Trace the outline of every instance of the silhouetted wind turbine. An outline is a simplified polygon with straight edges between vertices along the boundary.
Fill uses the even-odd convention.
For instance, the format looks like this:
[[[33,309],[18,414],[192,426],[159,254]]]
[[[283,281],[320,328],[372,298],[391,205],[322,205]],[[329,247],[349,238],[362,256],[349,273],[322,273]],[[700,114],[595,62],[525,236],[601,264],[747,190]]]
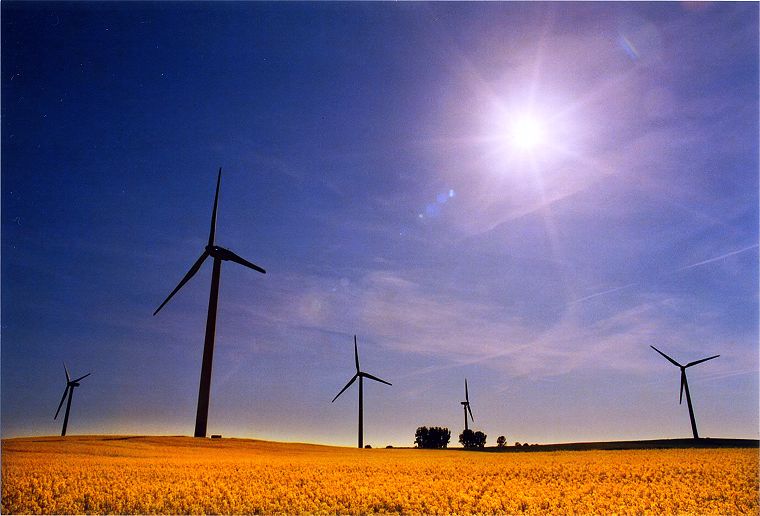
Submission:
[[[683,403],[682,402],[684,390],[685,390],[687,402],[694,439],[698,439],[699,437],[695,420],[686,374],[686,368],[718,357],[721,355],[717,355],[691,362],[685,365],[682,365],[653,346],[650,345],[652,348],[674,365],[680,368],[681,372],[681,382],[679,404]]]
[[[216,319],[221,263],[223,261],[232,261],[262,273],[266,273],[264,269],[244,259],[227,249],[215,245],[215,232],[219,191],[222,171],[221,166],[219,169],[211,221],[208,243],[200,257],[192,266],[176,287],[156,310],[153,315],[155,316],[163,307],[197,272],[205,260],[210,255],[213,259],[213,266],[205,336],[196,420],[194,437],[206,437],[210,389]]]
[[[74,388],[80,386],[78,382],[90,375],[92,373],[89,373],[74,380],[70,379],[69,373],[64,362],[64,367],[67,384],[57,410],[54,417],[54,421],[56,419],[65,400],[68,394],[68,399],[66,407],[61,436],[65,436],[66,434]]]
[[[359,379],[359,404],[358,427],[358,448],[363,448],[363,378],[367,378],[373,380],[389,385],[393,385],[390,383],[360,370],[356,337],[356,334],[354,337],[355,351],[355,357],[356,373],[335,397],[332,401],[333,402],[345,391],[350,387],[357,378]]]
[[[467,380],[465,378],[465,401],[460,402],[463,407],[464,411],[464,416],[465,430],[468,430],[468,419],[467,415],[469,411],[471,420],[474,422],[474,418],[471,410],[469,401],[468,392]]]

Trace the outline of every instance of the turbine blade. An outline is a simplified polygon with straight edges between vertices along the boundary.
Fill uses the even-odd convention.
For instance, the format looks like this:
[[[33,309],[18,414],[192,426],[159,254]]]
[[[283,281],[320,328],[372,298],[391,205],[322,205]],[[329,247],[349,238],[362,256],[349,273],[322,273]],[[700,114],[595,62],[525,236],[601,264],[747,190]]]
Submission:
[[[673,364],[677,366],[678,367],[682,367],[681,364],[680,364],[653,346],[649,346],[656,351],[664,357]]]
[[[178,290],[194,276],[197,272],[201,266],[203,262],[209,255],[208,251],[204,251],[198,260],[197,260],[175,288],[163,302],[155,311],[153,314],[155,316],[168,302]]]
[[[465,378],[465,391],[466,395],[465,397],[467,402],[469,402],[468,394],[468,390],[467,381]]]
[[[351,378],[351,379],[344,387],[335,397],[332,401],[331,403],[335,401],[345,390],[349,388],[358,377],[358,373]]]
[[[218,197],[220,188],[221,174],[222,168],[220,167],[219,169],[216,189],[213,209],[208,243],[209,247],[214,245],[215,237],[215,231],[217,215]]]
[[[357,339],[356,335],[354,335],[355,353],[355,362],[357,374],[361,371],[360,370],[358,355]]]
[[[55,414],[54,419],[54,420],[57,419],[57,415],[58,415],[66,397],[67,393],[68,393],[69,385],[67,384],[60,402]]]
[[[474,422],[474,417],[471,410],[469,403],[465,406],[467,407],[467,411],[469,412],[471,420]]]
[[[264,274],[267,272],[264,269],[244,259],[231,251],[227,250],[226,257],[227,259],[247,267],[257,271]]]
[[[697,364],[719,357],[721,355],[716,355],[714,356],[713,356],[695,361],[689,363],[684,367],[690,367]]]
[[[391,383],[374,376],[367,373],[361,372],[360,375],[361,376],[380,382],[388,385],[392,385]]]
[[[87,373],[87,374],[78,378],[73,381],[76,382],[77,382],[91,375],[93,373]]]
[[[685,374],[685,370],[682,370],[681,377],[680,393],[679,400],[679,405],[682,404],[683,395],[686,378]]]
[[[67,383],[70,382],[70,378],[69,373],[66,367],[65,363],[64,361],[63,366],[64,366]]]

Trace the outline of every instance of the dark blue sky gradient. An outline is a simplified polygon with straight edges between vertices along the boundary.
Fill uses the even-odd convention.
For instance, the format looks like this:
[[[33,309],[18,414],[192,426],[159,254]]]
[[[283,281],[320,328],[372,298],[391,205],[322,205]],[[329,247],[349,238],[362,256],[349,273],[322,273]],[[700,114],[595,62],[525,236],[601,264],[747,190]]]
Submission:
[[[63,360],[76,376],[93,371],[74,395],[70,433],[190,433],[194,419],[211,266],[205,267],[156,317],[150,316],[204,248],[217,168],[224,167],[216,242],[268,270],[264,277],[227,262],[222,271],[209,433],[351,445],[355,438],[355,390],[329,403],[352,373],[352,334],[358,334],[363,367],[395,384],[366,386],[366,443],[409,445],[417,425],[442,425],[460,431],[462,382],[469,379],[477,428],[512,441],[550,441],[688,436],[686,407],[677,405],[678,372],[648,347],[651,343],[684,362],[719,353],[722,358],[689,370],[698,423],[705,436],[758,437],[758,4],[598,3],[2,3],[2,435],[55,434],[61,427],[51,418],[64,386]],[[530,155],[511,146],[505,127],[523,111],[538,113],[548,136]]]

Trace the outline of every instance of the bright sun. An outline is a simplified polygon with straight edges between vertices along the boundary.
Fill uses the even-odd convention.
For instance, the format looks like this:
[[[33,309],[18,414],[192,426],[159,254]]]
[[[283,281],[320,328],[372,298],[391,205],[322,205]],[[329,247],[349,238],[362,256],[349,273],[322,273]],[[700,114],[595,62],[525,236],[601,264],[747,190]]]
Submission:
[[[517,117],[513,120],[511,126],[510,139],[513,145],[517,148],[524,151],[530,151],[541,145],[545,140],[545,131],[542,122],[534,116],[530,115],[525,115]]]

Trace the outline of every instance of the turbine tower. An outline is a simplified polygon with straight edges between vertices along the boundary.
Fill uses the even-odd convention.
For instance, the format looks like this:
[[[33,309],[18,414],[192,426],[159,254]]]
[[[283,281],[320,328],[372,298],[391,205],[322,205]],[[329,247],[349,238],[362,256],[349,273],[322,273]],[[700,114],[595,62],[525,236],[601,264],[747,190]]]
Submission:
[[[680,405],[682,403],[684,390],[686,394],[686,397],[694,439],[699,439],[699,437],[696,424],[686,374],[686,368],[718,357],[721,355],[717,355],[691,362],[685,365],[682,365],[653,346],[650,345],[652,348],[674,365],[680,368],[681,372],[681,381],[679,403]]]
[[[474,422],[474,418],[471,410],[469,401],[468,392],[467,380],[465,378],[465,401],[460,402],[463,407],[464,412],[464,416],[465,430],[468,430],[468,412],[473,422]]]
[[[222,261],[231,261],[265,274],[264,269],[244,259],[227,249],[215,245],[215,235],[218,200],[222,168],[219,169],[211,221],[208,243],[200,257],[192,266],[176,287],[156,310],[153,315],[155,316],[167,303],[197,272],[209,256],[213,258],[213,265],[202,363],[194,437],[206,437],[211,378],[219,285],[221,265]]]
[[[389,385],[393,384],[360,370],[356,335],[354,336],[355,352],[355,357],[356,373],[336,396],[332,401],[333,402],[345,391],[352,385],[357,378],[359,379],[359,391],[358,438],[358,448],[363,448],[363,379],[366,378]]]
[[[70,379],[69,373],[64,363],[64,367],[67,384],[57,410],[53,419],[56,420],[64,401],[68,394],[68,399],[66,407],[61,436],[65,436],[66,434],[74,388],[80,386],[79,382],[91,374],[91,372],[74,380]]]

